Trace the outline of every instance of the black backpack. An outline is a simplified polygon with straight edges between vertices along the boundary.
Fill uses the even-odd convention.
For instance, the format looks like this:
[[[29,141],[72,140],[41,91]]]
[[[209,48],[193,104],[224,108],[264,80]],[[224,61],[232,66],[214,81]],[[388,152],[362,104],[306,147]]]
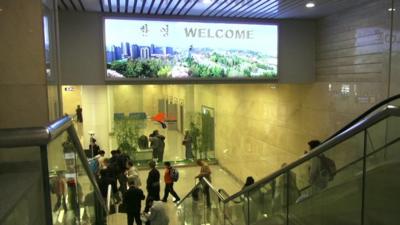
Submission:
[[[173,181],[176,182],[179,180],[179,173],[177,169],[172,167],[171,167],[170,171],[170,175]]]
[[[320,158],[321,162],[322,170],[326,171],[328,173],[329,181],[332,181],[336,173],[336,167],[335,162],[331,159],[322,154],[318,156]]]

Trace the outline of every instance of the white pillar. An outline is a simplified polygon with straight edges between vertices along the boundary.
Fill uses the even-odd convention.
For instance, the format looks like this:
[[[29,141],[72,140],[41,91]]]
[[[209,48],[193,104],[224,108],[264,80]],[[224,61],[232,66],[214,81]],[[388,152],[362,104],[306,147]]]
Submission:
[[[82,97],[83,119],[83,125],[84,149],[88,149],[90,137],[89,132],[95,133],[95,137],[99,146],[107,152],[110,150],[109,135],[109,120],[110,116],[108,95],[107,86],[82,86]]]

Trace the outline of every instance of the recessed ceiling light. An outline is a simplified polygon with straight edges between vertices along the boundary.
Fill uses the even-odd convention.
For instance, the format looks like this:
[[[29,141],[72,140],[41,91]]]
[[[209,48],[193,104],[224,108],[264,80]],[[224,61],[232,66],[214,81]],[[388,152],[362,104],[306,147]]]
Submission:
[[[307,9],[308,8],[312,8],[315,7],[315,3],[313,2],[309,2],[305,5]]]
[[[209,4],[213,1],[211,0],[203,0],[203,3],[205,4]]]
[[[388,11],[393,12],[391,11],[396,11],[396,8],[389,8]]]
[[[4,11],[2,10],[4,9],[0,8],[0,12]]]

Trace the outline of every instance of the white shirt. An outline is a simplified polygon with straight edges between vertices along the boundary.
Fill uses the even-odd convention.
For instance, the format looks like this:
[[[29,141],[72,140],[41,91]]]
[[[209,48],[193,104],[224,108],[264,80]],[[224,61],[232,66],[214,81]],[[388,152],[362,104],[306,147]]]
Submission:
[[[139,173],[136,167],[132,166],[127,172],[127,178],[129,180],[127,181],[132,180],[135,182],[135,186],[137,187],[141,186],[141,181],[139,175]]]

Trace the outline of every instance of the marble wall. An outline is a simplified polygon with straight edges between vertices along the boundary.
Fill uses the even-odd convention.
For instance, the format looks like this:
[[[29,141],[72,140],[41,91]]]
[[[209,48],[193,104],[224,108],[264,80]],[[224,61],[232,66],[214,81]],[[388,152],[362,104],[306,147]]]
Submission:
[[[315,83],[303,85],[246,85],[238,87],[226,85],[217,89],[217,156],[221,164],[243,180],[248,174],[260,178],[277,169],[282,162],[289,162],[299,157],[307,147],[306,142],[311,139],[325,139],[370,107],[391,95],[400,93],[398,82],[399,78],[398,69],[398,42],[397,38],[398,26],[398,11],[389,11],[392,1],[374,1],[369,4],[321,19],[318,23],[317,54],[317,74]],[[391,47],[390,38],[392,13],[394,18],[393,43]],[[351,146],[356,148],[360,144],[357,140],[345,144],[340,148],[345,148]],[[399,5],[399,1],[395,1],[395,7]],[[338,161],[343,158],[338,155]],[[235,140],[230,142],[226,140]]]
[[[39,0],[32,1],[16,0],[1,0],[0,5],[0,68],[1,73],[0,78],[0,103],[3,107],[0,111],[0,128],[41,126],[47,123],[49,119],[47,100],[47,92],[45,66],[43,44],[42,11],[42,2]]]
[[[288,163],[297,159],[308,149],[307,142],[312,139],[319,139],[324,140],[368,108],[377,101],[378,97],[372,93],[368,100],[357,101],[357,98],[347,93],[342,93],[343,83],[329,83],[319,82],[314,84],[292,85],[255,84],[251,85],[219,85],[216,89],[216,141],[217,157],[221,165],[225,167],[241,180],[248,176],[252,176],[259,179],[278,169],[284,162]],[[370,90],[374,85],[367,85],[349,84],[356,87],[361,91]]]
[[[397,10],[393,11],[393,9],[391,12],[393,16],[393,25],[392,36],[393,34],[392,40],[392,44],[391,48],[392,52],[391,57],[391,65],[390,69],[391,73],[390,79],[391,77],[390,84],[390,93],[391,95],[400,94],[400,0],[394,0],[393,3],[393,7],[391,7]]]
[[[112,139],[109,138],[110,135],[112,123],[111,123],[113,114],[112,99],[112,94],[109,90],[107,86],[84,86],[81,90],[82,94],[81,101],[83,109],[83,125],[82,129],[83,139],[83,145],[84,149],[88,148],[90,141],[90,133],[94,133],[97,140],[97,144],[101,146],[105,149],[109,150],[112,145]]]
[[[81,99],[82,95],[81,90],[81,86],[73,85],[75,86],[62,86],[63,107],[63,113],[66,114],[71,115],[71,116],[76,114],[76,111],[77,105],[81,105]]]

